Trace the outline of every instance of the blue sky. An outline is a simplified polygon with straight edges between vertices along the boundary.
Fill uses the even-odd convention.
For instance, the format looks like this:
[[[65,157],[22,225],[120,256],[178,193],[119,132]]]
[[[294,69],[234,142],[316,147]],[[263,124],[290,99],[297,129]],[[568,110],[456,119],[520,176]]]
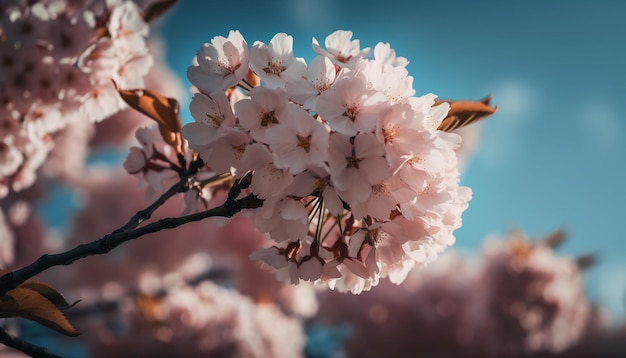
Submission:
[[[184,72],[200,45],[218,35],[226,36],[231,28],[240,30],[250,45],[257,39],[267,43],[276,32],[286,32],[294,37],[296,55],[309,60],[314,56],[309,44],[313,36],[322,42],[327,35],[338,29],[352,30],[364,47],[388,41],[398,54],[410,59],[409,69],[417,94],[434,93],[443,98],[478,99],[490,93],[501,110],[483,123],[481,147],[463,174],[462,183],[473,188],[474,197],[464,217],[464,226],[457,231],[457,249],[476,253],[486,235],[504,233],[513,228],[522,229],[532,237],[546,234],[557,228],[565,228],[570,240],[559,250],[569,254],[596,253],[601,261],[586,274],[591,296],[610,306],[615,314],[623,316],[626,297],[626,246],[622,226],[625,214],[626,192],[623,187],[626,182],[626,124],[619,112],[626,97],[626,2],[612,1],[533,0],[529,1],[485,1],[473,3],[465,1],[357,1],[307,0],[204,2],[182,0],[156,27],[155,32],[164,36],[168,62],[188,85]],[[189,112],[183,104],[183,115],[189,120]]]

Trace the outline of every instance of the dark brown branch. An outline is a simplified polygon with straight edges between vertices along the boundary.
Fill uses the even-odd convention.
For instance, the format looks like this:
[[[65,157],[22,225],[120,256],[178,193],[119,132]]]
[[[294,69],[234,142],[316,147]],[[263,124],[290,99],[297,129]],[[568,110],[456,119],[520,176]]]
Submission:
[[[4,329],[0,328],[0,342],[8,347],[15,349],[33,357],[52,358],[61,358],[61,357],[50,352],[46,349],[35,345],[25,341],[18,337],[13,336],[6,332]]]
[[[95,255],[106,254],[124,242],[135,239],[144,235],[167,229],[172,229],[185,224],[211,217],[231,217],[242,209],[259,207],[263,202],[252,194],[239,200],[229,200],[221,206],[204,211],[176,218],[165,218],[136,229],[125,231],[116,231],[90,243],[81,244],[70,250],[56,254],[45,254],[32,263],[22,268],[6,274],[0,278],[0,296],[38,274],[52,267],[62,265],[69,265],[82,258]]]
[[[183,191],[188,181],[188,175],[183,175],[179,181],[175,184],[167,191],[161,195],[158,199],[145,209],[139,211],[134,215],[129,220],[126,224],[113,232],[113,233],[117,233],[126,231],[134,229],[140,224],[144,221],[149,219],[156,209],[157,209],[166,202],[169,198],[178,193]]]

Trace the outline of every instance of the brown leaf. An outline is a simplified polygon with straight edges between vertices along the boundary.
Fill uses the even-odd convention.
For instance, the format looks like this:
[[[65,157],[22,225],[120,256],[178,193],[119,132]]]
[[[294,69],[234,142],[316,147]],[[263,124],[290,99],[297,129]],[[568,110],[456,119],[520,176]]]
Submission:
[[[587,254],[587,255],[583,255],[576,258],[576,262],[579,268],[582,270],[589,268],[593,266],[597,263],[598,260],[595,254]]]
[[[13,317],[17,316],[33,320],[52,329],[69,336],[77,336],[81,333],[73,327],[62,312],[49,300],[35,290],[23,287],[18,287],[10,291],[0,297],[0,317]]]
[[[143,16],[144,21],[149,23],[159,17],[173,6],[179,0],[161,0],[151,3],[144,13]]]
[[[555,231],[542,240],[543,243],[552,248],[555,248],[561,245],[566,239],[566,234],[564,230],[559,229]]]
[[[164,140],[164,141],[170,145],[175,148],[178,153],[182,153],[182,136],[180,132],[173,132],[163,126],[159,124],[159,129],[161,136]]]
[[[122,98],[128,105],[155,120],[158,124],[161,135],[165,142],[175,148],[178,153],[182,153],[182,137],[180,133],[182,128],[182,124],[179,113],[179,104],[175,99],[163,96],[156,92],[145,89],[140,89],[122,90],[116,87]]]
[[[158,123],[172,132],[180,132],[182,128],[182,123],[179,114],[179,105],[176,99],[163,96],[153,91],[145,89],[138,89],[124,90],[117,88],[118,91],[123,99],[128,105],[153,119]]]
[[[450,104],[450,110],[446,118],[444,118],[438,128],[440,130],[450,132],[458,128],[460,128],[484,118],[495,113],[499,106],[492,107],[490,106],[491,96],[489,96],[480,101],[463,101],[441,100],[435,100],[435,106],[445,102]]]
[[[26,282],[18,287],[27,288],[33,290],[37,292],[41,295],[47,299],[58,308],[64,310],[72,307],[80,301],[77,301],[71,304],[66,300],[63,294],[56,289],[50,285],[44,283],[38,282]]]

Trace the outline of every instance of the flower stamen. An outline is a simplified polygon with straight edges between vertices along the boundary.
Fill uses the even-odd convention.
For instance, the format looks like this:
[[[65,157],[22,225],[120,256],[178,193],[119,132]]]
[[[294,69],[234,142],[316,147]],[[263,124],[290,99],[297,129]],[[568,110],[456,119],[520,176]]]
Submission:
[[[312,135],[304,136],[296,135],[298,140],[298,142],[297,146],[302,148],[306,151],[305,152],[309,153],[311,146],[311,141]]]

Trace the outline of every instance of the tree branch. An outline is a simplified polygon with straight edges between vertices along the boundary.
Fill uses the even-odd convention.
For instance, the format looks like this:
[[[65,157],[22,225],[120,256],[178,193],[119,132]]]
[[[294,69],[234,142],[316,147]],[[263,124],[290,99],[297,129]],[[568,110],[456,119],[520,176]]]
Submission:
[[[114,233],[122,232],[130,230],[135,228],[144,221],[149,219],[156,209],[162,205],[171,197],[177,193],[181,192],[187,184],[189,176],[183,175],[179,181],[171,187],[164,193],[154,202],[151,205],[144,209],[139,211],[134,215],[129,220],[126,224],[113,232]]]
[[[97,240],[79,245],[72,249],[58,254],[45,254],[32,263],[20,269],[8,273],[0,277],[0,296],[38,274],[52,267],[62,265],[69,265],[82,258],[95,255],[106,254],[124,242],[135,239],[144,235],[167,229],[172,229],[185,224],[211,217],[231,217],[243,209],[260,207],[263,201],[252,194],[238,200],[229,199],[223,205],[201,212],[175,218],[165,218],[136,229],[124,231],[115,231]]]
[[[46,349],[35,345],[25,341],[18,337],[13,336],[8,333],[2,328],[0,328],[0,342],[8,347],[18,350],[33,357],[54,358],[61,358],[61,357],[50,352]]]

